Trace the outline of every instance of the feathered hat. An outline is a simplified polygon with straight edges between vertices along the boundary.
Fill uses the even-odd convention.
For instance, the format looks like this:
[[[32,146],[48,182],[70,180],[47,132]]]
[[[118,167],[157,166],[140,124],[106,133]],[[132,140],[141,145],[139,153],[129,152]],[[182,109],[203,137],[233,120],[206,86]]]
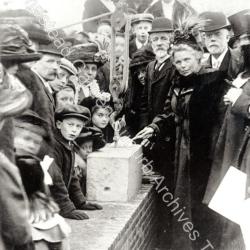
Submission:
[[[198,50],[202,50],[198,43],[195,36],[199,35],[199,30],[204,26],[205,20],[195,14],[189,14],[191,15],[186,15],[181,17],[181,18],[175,20],[177,27],[174,32],[173,39],[173,45],[186,44]]]

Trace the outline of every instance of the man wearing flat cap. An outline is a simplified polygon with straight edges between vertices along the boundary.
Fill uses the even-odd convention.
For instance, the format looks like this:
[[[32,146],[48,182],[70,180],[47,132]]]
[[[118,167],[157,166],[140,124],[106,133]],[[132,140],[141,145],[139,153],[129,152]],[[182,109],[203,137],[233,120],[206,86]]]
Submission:
[[[134,52],[135,53],[137,50],[142,48],[148,46],[148,42],[149,34],[148,32],[152,29],[152,23],[154,18],[152,14],[146,13],[140,13],[142,14],[137,14],[132,17],[131,23],[133,31],[134,35],[135,33],[135,38],[130,42],[129,47],[129,55],[131,59]]]
[[[57,90],[65,86],[70,80],[71,78],[71,82],[77,82],[77,76],[76,78],[77,72],[77,70],[73,64],[69,60],[65,58],[61,58],[60,65],[55,80],[51,81],[49,81],[50,87],[51,87],[53,91],[59,91]]]

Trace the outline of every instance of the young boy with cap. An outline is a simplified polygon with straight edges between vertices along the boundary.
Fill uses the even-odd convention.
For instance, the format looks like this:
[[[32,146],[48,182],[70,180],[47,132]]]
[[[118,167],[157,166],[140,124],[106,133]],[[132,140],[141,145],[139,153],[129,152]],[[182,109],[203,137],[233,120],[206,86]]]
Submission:
[[[54,96],[56,105],[56,109],[57,108],[61,105],[75,104],[76,102],[76,88],[73,82],[69,81],[66,85],[56,90],[55,89]]]
[[[76,144],[77,143],[79,147],[77,150],[76,154],[75,169],[77,176],[78,176],[81,188],[84,194],[86,193],[86,178],[87,162],[87,158],[90,153],[103,147],[106,143],[103,137],[103,135],[102,131],[96,128],[92,127],[87,127],[89,128],[84,128],[79,136],[76,140]]]
[[[63,179],[64,183],[62,184],[64,189],[66,188],[67,194],[62,194],[54,193],[55,198],[60,207],[62,216],[68,218],[80,220],[89,218],[82,210],[89,210],[102,209],[102,207],[96,204],[87,202],[81,190],[78,177],[74,174],[75,152],[75,145],[74,141],[79,135],[85,124],[90,118],[90,112],[87,108],[77,105],[66,105],[68,106],[59,107],[56,111],[55,115],[56,123],[57,130],[55,134],[55,143],[54,152],[53,156],[58,167],[58,173]]]
[[[149,32],[152,28],[152,23],[154,19],[153,15],[148,13],[141,13],[133,16],[131,23],[135,37],[130,43],[129,48],[129,54],[131,59],[133,54],[134,53],[139,49],[148,45]]]

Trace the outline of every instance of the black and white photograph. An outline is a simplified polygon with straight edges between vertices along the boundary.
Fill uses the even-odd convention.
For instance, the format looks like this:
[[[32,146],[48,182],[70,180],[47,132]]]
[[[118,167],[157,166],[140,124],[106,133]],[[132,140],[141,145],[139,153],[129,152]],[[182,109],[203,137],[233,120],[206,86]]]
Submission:
[[[0,0],[0,250],[250,250],[250,0]]]

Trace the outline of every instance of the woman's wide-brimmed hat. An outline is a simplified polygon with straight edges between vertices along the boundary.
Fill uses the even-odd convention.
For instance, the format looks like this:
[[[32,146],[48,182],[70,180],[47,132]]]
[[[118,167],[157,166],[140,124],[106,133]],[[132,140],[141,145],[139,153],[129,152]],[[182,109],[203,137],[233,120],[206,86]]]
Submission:
[[[155,59],[155,55],[151,50],[146,48],[141,48],[143,49],[140,49],[133,54],[132,59],[130,63],[130,69],[133,69],[142,65],[147,65],[147,64]]]
[[[87,63],[93,63],[97,65],[97,66],[101,66],[108,60],[107,55],[107,53],[100,51],[96,43],[85,43],[85,44],[81,44],[73,46],[71,50],[72,50],[72,52],[68,57],[67,59],[70,60],[77,68],[77,65]]]
[[[40,54],[31,48],[32,44],[30,40],[29,39],[27,32],[20,27],[16,25],[4,24],[6,25],[0,25],[0,60],[3,62],[10,61],[8,62],[19,63],[34,61],[38,60],[41,58],[41,54]]]

